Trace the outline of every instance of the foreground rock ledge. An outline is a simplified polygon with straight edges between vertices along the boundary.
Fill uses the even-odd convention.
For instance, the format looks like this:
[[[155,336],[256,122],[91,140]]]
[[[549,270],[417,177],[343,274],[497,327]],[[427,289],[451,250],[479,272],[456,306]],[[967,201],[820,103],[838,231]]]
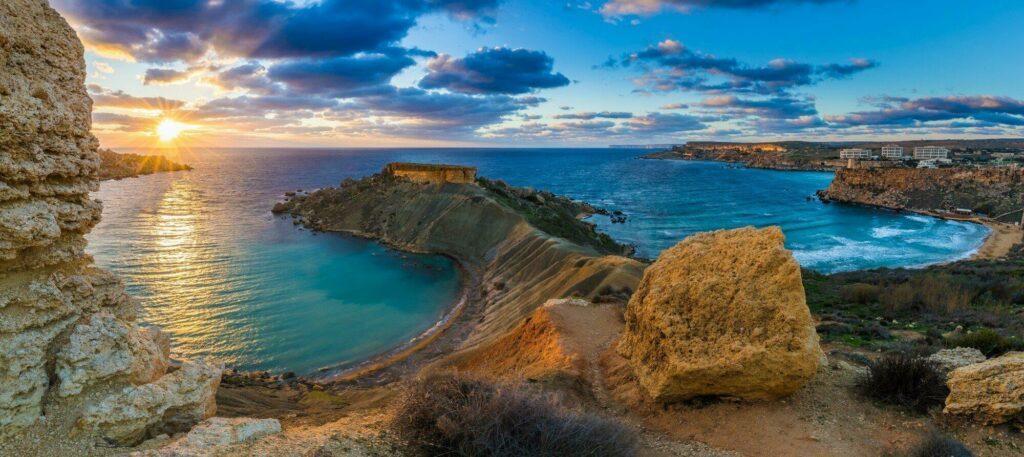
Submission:
[[[1015,420],[1024,425],[1024,352],[1012,352],[1000,357],[955,369],[950,373],[947,383],[950,393],[946,400],[944,412],[948,414],[966,416],[987,424],[999,424]]]
[[[43,0],[0,0],[0,455],[92,455],[97,443],[131,445],[154,433],[178,433],[214,413],[214,396],[220,377],[220,367],[194,362],[174,371],[168,358],[168,335],[136,324],[140,303],[126,294],[120,279],[94,266],[85,251],[85,236],[100,219],[101,205],[88,194],[97,189],[97,139],[90,133],[91,101],[86,93],[84,51],[72,28]]]
[[[702,396],[717,396],[753,400],[778,398],[795,392],[814,375],[822,357],[812,318],[806,304],[799,264],[783,246],[784,236],[778,227],[762,229],[747,228],[698,234],[665,251],[645,273],[638,289],[629,302],[626,313],[626,329],[618,350],[630,361],[641,386],[652,399],[663,402],[684,400]]]

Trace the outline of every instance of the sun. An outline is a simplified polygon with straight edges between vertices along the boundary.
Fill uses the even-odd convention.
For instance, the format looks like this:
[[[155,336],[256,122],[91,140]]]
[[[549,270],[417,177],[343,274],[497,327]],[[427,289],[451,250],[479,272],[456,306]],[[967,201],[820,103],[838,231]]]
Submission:
[[[191,127],[185,124],[169,119],[165,119],[160,122],[156,128],[156,133],[161,142],[169,142],[176,139],[185,131],[190,129]]]

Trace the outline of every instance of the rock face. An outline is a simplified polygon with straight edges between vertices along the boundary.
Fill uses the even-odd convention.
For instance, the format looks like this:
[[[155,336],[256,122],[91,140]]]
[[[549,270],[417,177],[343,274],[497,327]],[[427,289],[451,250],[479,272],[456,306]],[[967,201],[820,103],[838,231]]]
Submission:
[[[637,291],[630,299],[626,313],[626,328],[618,351],[629,359],[642,388],[656,401],[676,401],[701,396],[720,396],[747,399],[772,399],[793,393],[815,374],[822,356],[813,322],[806,304],[799,265],[783,245],[784,238],[780,229],[774,227],[761,230],[751,228],[698,234],[663,252],[655,263],[647,269]]]
[[[999,424],[1014,420],[1024,423],[1024,352],[1013,352],[987,361],[962,367],[952,371],[947,381],[950,393],[946,400],[944,412],[948,414],[966,416],[987,424]]]
[[[168,373],[167,338],[158,331],[139,327],[134,321],[139,308],[116,277],[93,266],[85,252],[85,234],[100,220],[101,204],[88,196],[97,186],[97,142],[91,133],[91,102],[84,87],[85,71],[82,46],[70,26],[43,0],[5,0],[0,3],[0,455],[33,454],[71,435],[71,429],[84,411],[99,405],[111,405],[108,421],[122,414],[121,391],[152,382],[170,387],[189,370]],[[164,416],[151,417],[153,425],[165,424],[166,414],[185,404],[169,395]],[[112,430],[101,424],[91,430],[104,437]],[[211,398],[215,383],[207,382],[200,388]],[[208,375],[218,368],[204,365]],[[83,440],[92,439],[90,434],[81,434]]]
[[[819,194],[825,200],[869,205],[895,209],[925,210],[965,208],[987,213],[993,217],[1024,207],[1024,170],[1007,168],[959,169],[949,168],[945,169],[845,169],[839,170],[829,188]],[[1019,221],[1020,213],[1002,219],[1008,222]]]

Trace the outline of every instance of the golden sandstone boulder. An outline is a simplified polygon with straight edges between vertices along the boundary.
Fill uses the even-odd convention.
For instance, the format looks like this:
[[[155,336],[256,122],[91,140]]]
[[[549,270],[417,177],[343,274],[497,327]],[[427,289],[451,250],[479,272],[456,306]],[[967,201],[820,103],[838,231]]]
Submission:
[[[719,396],[746,399],[773,399],[793,393],[814,375],[822,357],[813,321],[806,303],[799,264],[783,246],[784,237],[779,227],[761,229],[747,228],[694,235],[661,254],[656,262],[646,270],[638,289],[629,302],[626,313],[626,329],[619,347],[619,352],[629,359],[642,388],[656,401],[677,401],[702,396]]]
[[[948,414],[967,416],[987,424],[1001,424],[1015,419],[1024,423],[1024,352],[1012,352],[997,358],[955,369],[950,373],[947,383],[950,393],[946,400],[944,412]]]

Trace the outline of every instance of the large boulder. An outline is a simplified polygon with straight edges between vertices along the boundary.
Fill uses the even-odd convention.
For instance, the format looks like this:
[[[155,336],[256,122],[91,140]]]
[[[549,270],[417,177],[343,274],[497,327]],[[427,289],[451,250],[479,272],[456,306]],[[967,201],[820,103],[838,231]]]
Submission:
[[[132,453],[130,457],[207,457],[228,451],[231,446],[249,441],[254,441],[267,436],[281,432],[280,422],[276,419],[234,418],[213,417],[204,421],[196,426],[186,435],[159,449]]]
[[[955,369],[949,375],[947,382],[950,392],[946,400],[944,413],[968,417],[986,424],[999,424],[1014,420],[1024,423],[1024,352],[1013,352],[993,359]]]
[[[629,301],[625,317],[626,328],[618,349],[630,362],[641,386],[653,400],[666,402],[703,396],[718,396],[745,399],[773,399],[793,393],[815,374],[823,356],[805,298],[799,264],[783,246],[784,236],[778,227],[762,229],[747,228],[694,235],[662,253],[656,262],[646,270],[639,288]]]

